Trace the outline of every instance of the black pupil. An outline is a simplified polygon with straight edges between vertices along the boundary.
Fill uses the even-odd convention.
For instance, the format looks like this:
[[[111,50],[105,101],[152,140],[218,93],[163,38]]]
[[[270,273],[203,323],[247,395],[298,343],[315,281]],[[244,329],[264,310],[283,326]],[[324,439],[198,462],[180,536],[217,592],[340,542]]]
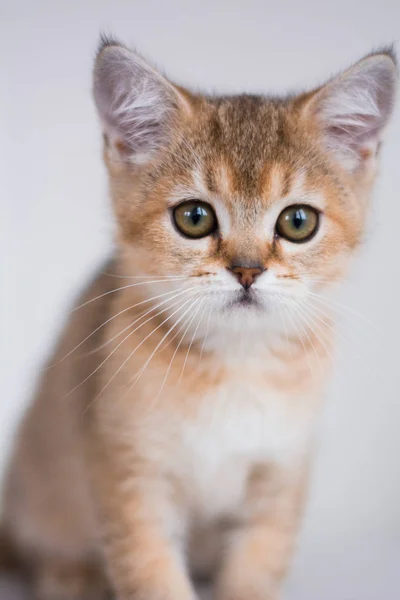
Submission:
[[[305,212],[301,209],[299,209],[294,213],[292,221],[293,226],[298,230],[302,228],[307,218]]]
[[[189,213],[189,217],[194,225],[197,225],[205,215],[206,214],[205,209],[199,206],[195,206]]]

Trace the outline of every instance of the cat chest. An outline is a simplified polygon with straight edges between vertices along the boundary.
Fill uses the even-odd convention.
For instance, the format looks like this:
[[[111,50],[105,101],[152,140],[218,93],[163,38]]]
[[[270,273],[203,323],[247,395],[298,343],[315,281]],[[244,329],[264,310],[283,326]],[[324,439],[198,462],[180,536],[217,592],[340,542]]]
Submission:
[[[185,421],[181,433],[181,453],[180,462],[181,472],[188,495],[198,511],[205,516],[213,517],[235,511],[245,497],[247,482],[254,466],[261,463],[276,463],[290,465],[297,461],[304,451],[310,432],[310,419],[297,410],[292,410],[290,399],[260,387],[236,384],[224,386],[200,399],[199,410],[196,420]]]

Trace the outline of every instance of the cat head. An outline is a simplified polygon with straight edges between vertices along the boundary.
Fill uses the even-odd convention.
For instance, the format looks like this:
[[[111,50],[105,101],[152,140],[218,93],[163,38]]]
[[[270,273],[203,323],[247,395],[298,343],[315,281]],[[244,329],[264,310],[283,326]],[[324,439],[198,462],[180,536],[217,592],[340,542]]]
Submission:
[[[353,252],[362,238],[369,195],[373,184],[382,136],[394,106],[397,72],[394,54],[389,48],[372,54],[312,92],[282,98],[254,95],[210,96],[193,93],[171,82],[134,52],[112,39],[103,39],[96,60],[94,74],[94,95],[103,128],[105,160],[109,171],[111,193],[118,224],[118,240],[121,262],[126,273],[168,278],[184,282],[215,310],[219,323],[242,322],[247,316],[257,327],[258,320],[307,302],[315,291],[341,279]]]

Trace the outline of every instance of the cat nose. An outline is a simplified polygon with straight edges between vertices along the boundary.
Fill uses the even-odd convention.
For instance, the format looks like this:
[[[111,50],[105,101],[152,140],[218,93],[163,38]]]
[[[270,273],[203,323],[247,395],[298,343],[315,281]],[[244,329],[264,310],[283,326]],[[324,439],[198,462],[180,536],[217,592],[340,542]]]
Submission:
[[[249,289],[256,279],[264,270],[261,266],[249,267],[238,265],[229,268],[236,276],[239,282],[245,290]]]

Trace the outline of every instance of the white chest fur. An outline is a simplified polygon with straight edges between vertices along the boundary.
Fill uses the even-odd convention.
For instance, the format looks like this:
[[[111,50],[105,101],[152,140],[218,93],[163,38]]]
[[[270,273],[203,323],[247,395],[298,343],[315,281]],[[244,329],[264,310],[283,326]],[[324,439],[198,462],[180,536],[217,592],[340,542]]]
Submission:
[[[181,456],[176,458],[188,489],[197,510],[206,518],[228,513],[239,505],[244,494],[247,477],[253,465],[262,462],[277,462],[290,465],[299,460],[303,454],[312,429],[312,414],[292,404],[299,402],[299,398],[291,399],[254,385],[237,382],[226,383],[199,399],[199,412],[195,420],[185,421],[180,433]]]

